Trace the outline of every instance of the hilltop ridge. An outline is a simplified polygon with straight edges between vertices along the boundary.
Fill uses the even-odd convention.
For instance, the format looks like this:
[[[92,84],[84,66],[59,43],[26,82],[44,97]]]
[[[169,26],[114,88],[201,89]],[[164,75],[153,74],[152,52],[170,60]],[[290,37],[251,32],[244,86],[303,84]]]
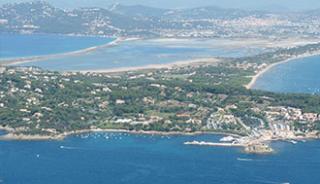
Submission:
[[[139,5],[131,6],[126,6],[119,4],[106,8],[91,7],[68,10],[57,8],[46,2],[40,1],[32,2],[7,4],[0,7],[0,32],[37,33],[62,34],[101,35],[110,36],[153,37],[175,37],[192,38],[223,37],[227,38],[240,37],[286,37],[290,36],[299,37],[319,37],[320,33],[318,28],[320,23],[320,16],[318,11],[313,11],[282,13],[262,11],[250,11],[235,9],[225,9],[211,6],[205,7],[186,9],[164,9],[148,7]]]

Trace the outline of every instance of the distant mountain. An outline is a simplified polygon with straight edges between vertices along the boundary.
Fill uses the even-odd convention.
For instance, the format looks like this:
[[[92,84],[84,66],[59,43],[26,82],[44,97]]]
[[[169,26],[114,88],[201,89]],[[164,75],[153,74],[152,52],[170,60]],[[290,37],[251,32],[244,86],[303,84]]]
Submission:
[[[197,19],[212,18],[227,19],[238,18],[253,15],[253,14],[257,15],[266,14],[261,11],[246,11],[238,9],[225,9],[217,7],[211,6],[207,7],[203,7],[188,9],[161,9],[150,7],[140,5],[130,6],[124,6],[120,4],[116,4],[111,6],[109,10],[115,13],[138,18],[153,18],[172,19],[170,18],[179,19]]]
[[[255,13],[255,12],[233,9],[224,9],[216,7],[210,6],[212,7],[204,7],[189,9],[173,10],[169,12],[166,13],[166,16],[168,16],[168,18],[183,19],[232,19],[244,17],[252,15],[256,14]]]
[[[115,35],[124,33],[128,30],[136,30],[149,27],[146,21],[142,21],[123,15],[114,13],[108,10],[100,8],[82,8],[69,11],[56,8],[47,3],[39,1],[40,2],[23,3],[3,5],[0,9],[0,19],[2,20],[2,24],[0,24],[0,31],[19,32],[33,32],[50,33],[73,34],[90,34],[111,35]]]
[[[315,9],[317,10],[313,10],[305,13],[313,16],[315,16],[319,17],[320,15],[320,9]]]
[[[39,33],[72,34],[95,35],[118,36],[155,37],[271,37],[275,37],[292,35],[299,36],[319,36],[319,29],[320,21],[313,21],[320,19],[319,11],[314,11],[299,13],[275,13],[260,11],[249,11],[234,9],[225,9],[214,7],[207,7],[187,9],[160,9],[137,5],[135,6],[125,6],[118,4],[113,5],[106,9],[100,8],[83,8],[71,10],[65,10],[54,7],[48,3],[39,1],[40,2],[19,3],[3,5],[0,9],[0,32]]]
[[[266,5],[257,7],[258,10],[271,11],[272,9],[272,12],[276,12],[283,13],[289,12],[291,11],[290,8],[289,8],[286,6],[273,4],[271,5]]]

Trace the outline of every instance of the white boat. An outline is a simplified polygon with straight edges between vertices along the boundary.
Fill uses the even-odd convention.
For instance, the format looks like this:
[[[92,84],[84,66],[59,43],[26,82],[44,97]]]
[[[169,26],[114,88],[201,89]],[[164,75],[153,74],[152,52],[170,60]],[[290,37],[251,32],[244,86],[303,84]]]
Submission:
[[[289,142],[293,144],[297,144],[298,142],[294,140],[290,140]]]
[[[220,139],[220,142],[231,142],[235,140],[235,138],[231,136],[226,136],[228,137],[224,137]]]

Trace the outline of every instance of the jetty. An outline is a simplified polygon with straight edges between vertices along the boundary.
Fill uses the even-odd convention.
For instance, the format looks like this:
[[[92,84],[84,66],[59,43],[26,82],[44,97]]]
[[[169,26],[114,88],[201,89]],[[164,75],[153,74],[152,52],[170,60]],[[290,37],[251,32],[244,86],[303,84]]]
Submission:
[[[250,154],[269,154],[274,152],[274,150],[267,144],[260,143],[250,144],[233,142],[229,143],[217,143],[213,142],[197,141],[192,141],[190,142],[184,142],[185,145],[205,146],[226,147],[242,147],[244,152]]]
[[[226,147],[244,147],[247,145],[236,143],[216,143],[212,142],[198,141],[194,141],[190,142],[186,142],[183,144],[187,145],[191,145],[206,146],[211,146]]]

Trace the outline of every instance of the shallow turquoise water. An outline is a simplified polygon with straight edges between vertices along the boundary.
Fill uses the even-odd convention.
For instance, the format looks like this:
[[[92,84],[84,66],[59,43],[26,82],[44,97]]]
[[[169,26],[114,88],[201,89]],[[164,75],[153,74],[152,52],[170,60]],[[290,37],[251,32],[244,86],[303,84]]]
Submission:
[[[73,51],[79,50],[99,45],[102,45],[111,42],[114,38],[90,37],[84,37],[55,35],[41,34],[24,35],[16,34],[8,34],[0,33],[0,59],[9,58],[26,57],[43,55],[63,53]]]
[[[113,133],[98,133],[85,136],[72,136],[63,141],[41,141],[37,142],[23,141],[0,141],[0,179],[2,183],[13,184],[27,183],[38,184],[76,183],[81,184],[95,183],[130,184],[165,184],[169,183],[176,184],[184,184],[188,183],[201,184],[257,184],[272,183],[279,184],[283,183],[298,184],[316,184],[320,179],[320,141],[312,141],[295,145],[283,142],[279,142],[272,144],[279,153],[272,155],[246,155],[236,148],[210,147],[200,147],[184,145],[183,142],[197,140],[216,141],[221,137],[214,135],[184,136],[160,136],[136,135]]]
[[[261,76],[256,82],[253,88],[258,89],[277,92],[292,92],[303,93],[320,94],[320,56],[312,56],[314,57],[309,57],[295,60],[290,62],[278,65],[274,67]]]

